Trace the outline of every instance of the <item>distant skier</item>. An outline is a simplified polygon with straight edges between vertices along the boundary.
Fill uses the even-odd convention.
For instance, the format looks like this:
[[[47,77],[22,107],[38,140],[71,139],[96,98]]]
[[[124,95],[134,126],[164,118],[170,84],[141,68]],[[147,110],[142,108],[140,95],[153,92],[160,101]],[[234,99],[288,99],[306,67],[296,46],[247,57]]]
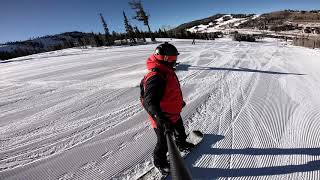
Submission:
[[[192,45],[195,44],[195,39],[193,39],[192,44]]]
[[[197,38],[197,31],[196,33],[192,33],[192,40],[193,38],[192,45],[196,44],[195,43],[195,39]]]
[[[145,109],[149,115],[149,118],[157,136],[157,143],[154,152],[154,165],[163,173],[169,172],[169,164],[167,160],[166,154],[168,150],[165,133],[165,126],[171,131],[173,132],[176,138],[176,144],[181,151],[194,147],[194,145],[186,141],[186,135],[184,126],[180,114],[185,105],[182,94],[179,81],[174,71],[175,66],[177,61],[177,57],[179,54],[175,46],[166,42],[157,47],[154,53],[148,58],[146,63],[148,72],[142,80],[140,85],[141,91],[141,101]]]

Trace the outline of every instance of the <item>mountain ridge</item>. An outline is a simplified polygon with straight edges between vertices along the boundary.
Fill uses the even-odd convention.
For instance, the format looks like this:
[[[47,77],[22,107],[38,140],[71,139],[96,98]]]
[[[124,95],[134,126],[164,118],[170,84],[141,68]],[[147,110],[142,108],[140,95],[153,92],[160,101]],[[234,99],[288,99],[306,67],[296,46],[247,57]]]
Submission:
[[[252,18],[257,14],[223,14],[219,13],[215,15],[208,17],[184,23],[170,30],[174,32],[188,31],[193,32],[197,32],[189,29],[203,25],[214,26],[217,19],[225,17],[230,16],[235,19],[236,18],[246,20],[236,26],[231,26],[231,24],[225,24],[230,26],[227,28],[242,29],[255,29],[262,30],[281,31],[296,30],[296,29],[304,31],[307,33],[312,33],[312,31],[316,31],[315,34],[320,34],[320,10],[305,11],[303,10],[297,11],[299,10],[285,10],[281,11],[276,11],[262,14],[255,18]],[[196,33],[206,32],[208,31],[201,30]],[[227,18],[223,20],[225,21],[231,20]],[[219,28],[222,30],[224,28]]]

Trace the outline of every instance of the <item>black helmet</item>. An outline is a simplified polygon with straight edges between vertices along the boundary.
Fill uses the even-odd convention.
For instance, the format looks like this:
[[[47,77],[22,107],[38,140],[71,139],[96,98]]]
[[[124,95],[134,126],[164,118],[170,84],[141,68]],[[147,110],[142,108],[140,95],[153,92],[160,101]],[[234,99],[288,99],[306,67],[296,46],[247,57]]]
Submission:
[[[170,62],[175,61],[177,60],[177,56],[179,55],[178,51],[174,45],[170,44],[167,42],[164,43],[159,45],[155,50],[154,54],[158,61],[159,60],[168,61]]]

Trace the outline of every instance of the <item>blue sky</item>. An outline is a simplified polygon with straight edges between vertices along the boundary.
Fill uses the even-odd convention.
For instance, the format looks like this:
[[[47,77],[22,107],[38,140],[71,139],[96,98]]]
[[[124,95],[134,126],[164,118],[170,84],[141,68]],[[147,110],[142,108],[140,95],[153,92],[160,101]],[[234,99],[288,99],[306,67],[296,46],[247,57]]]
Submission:
[[[56,34],[71,31],[94,32],[104,32],[97,13],[102,13],[111,31],[124,32],[122,11],[126,11],[128,18],[134,15],[128,4],[128,0],[0,0],[0,44],[8,41],[23,40],[40,36]],[[259,14],[272,11],[287,9],[301,9],[305,10],[320,9],[320,0],[225,0],[143,0],[145,10],[150,13],[150,24],[152,31],[164,25],[176,26],[189,21],[207,17],[219,13],[255,13]],[[142,23],[131,19],[131,24],[136,25],[141,28],[144,28]]]

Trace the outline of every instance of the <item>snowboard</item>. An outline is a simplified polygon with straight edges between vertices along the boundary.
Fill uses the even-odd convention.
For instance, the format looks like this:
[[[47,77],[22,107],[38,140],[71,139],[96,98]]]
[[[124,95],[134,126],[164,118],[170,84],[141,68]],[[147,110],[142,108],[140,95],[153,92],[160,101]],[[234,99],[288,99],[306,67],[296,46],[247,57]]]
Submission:
[[[184,158],[191,152],[199,145],[203,138],[203,134],[201,131],[195,130],[188,134],[187,141],[195,145],[195,147],[187,151],[180,152],[182,157]],[[143,174],[138,178],[136,179],[141,180],[161,180],[166,179],[166,177],[171,173],[165,174],[161,174],[161,173],[156,167],[152,167],[151,169]]]

